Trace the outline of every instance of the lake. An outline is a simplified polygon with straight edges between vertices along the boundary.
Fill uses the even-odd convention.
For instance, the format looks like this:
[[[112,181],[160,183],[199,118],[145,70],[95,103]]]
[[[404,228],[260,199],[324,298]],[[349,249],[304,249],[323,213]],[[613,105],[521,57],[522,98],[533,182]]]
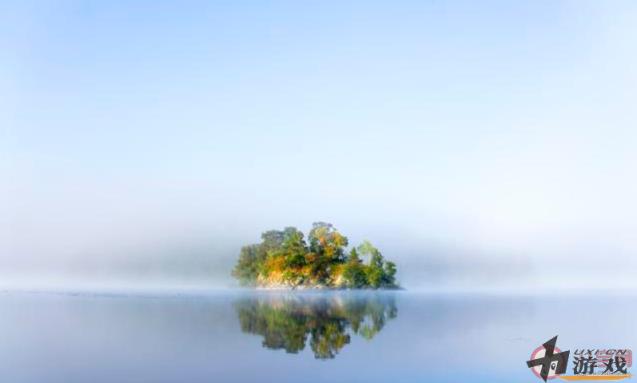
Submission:
[[[0,293],[0,377],[3,382],[19,383],[90,382],[468,382],[540,382],[525,365],[533,349],[558,334],[557,346],[563,349],[588,348],[635,348],[637,339],[634,322],[636,297],[632,295],[583,294],[526,296],[463,294],[429,294],[404,291],[382,292],[287,292],[239,290],[186,294]]]

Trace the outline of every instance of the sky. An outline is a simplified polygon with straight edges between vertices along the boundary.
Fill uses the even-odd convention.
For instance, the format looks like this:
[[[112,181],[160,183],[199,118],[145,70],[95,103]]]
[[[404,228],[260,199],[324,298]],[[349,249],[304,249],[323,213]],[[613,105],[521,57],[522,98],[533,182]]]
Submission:
[[[258,241],[261,231],[293,225],[307,231],[314,221],[330,221],[355,243],[369,239],[398,264],[401,282],[411,288],[461,288],[480,286],[546,288],[599,284],[637,288],[632,274],[637,270],[636,178],[637,112],[637,4],[629,1],[449,1],[251,1],[111,1],[5,1],[0,10],[0,281],[28,283],[128,283],[232,285],[229,273],[241,245]]]

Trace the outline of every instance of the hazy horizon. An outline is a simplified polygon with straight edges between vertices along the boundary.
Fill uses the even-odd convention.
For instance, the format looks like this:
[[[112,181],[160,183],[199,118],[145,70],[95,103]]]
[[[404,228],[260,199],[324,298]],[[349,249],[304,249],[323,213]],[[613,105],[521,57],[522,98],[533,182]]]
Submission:
[[[0,6],[0,203],[0,285],[69,284],[234,286],[229,273],[242,245],[257,242],[262,231],[293,225],[306,232],[314,221],[330,221],[355,244],[367,238],[399,266],[398,280],[409,289],[513,288],[601,286],[637,288],[633,275],[637,268],[637,182],[634,176],[637,140],[635,99],[637,88],[636,42],[637,4],[630,2],[544,1],[521,3],[428,2],[402,1],[389,3],[343,2],[298,3],[281,1],[259,3],[57,2],[8,2]]]

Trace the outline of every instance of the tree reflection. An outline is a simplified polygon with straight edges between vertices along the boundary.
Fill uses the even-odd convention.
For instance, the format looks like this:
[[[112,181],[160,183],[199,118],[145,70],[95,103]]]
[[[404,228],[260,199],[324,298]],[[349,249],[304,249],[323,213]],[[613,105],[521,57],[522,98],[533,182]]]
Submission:
[[[311,349],[317,359],[333,359],[344,346],[350,343],[351,336],[357,335],[370,340],[382,329],[388,320],[397,317],[397,311],[393,296],[384,294],[336,295],[309,294],[307,295],[266,295],[241,299],[235,303],[242,331],[263,336],[263,346],[272,349],[283,349],[290,353],[297,353],[305,348],[308,338]]]

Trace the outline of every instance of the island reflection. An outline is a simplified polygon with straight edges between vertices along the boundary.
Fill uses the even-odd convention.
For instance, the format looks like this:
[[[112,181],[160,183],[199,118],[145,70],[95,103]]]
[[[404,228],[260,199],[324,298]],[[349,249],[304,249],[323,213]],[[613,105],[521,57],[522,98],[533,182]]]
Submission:
[[[383,328],[388,320],[397,317],[397,310],[393,296],[389,295],[371,293],[349,294],[267,295],[239,299],[235,304],[242,332],[263,336],[263,346],[270,349],[282,349],[289,353],[298,353],[304,349],[308,339],[312,351],[317,359],[333,359],[345,345],[349,344],[352,336],[355,335],[370,340]]]

